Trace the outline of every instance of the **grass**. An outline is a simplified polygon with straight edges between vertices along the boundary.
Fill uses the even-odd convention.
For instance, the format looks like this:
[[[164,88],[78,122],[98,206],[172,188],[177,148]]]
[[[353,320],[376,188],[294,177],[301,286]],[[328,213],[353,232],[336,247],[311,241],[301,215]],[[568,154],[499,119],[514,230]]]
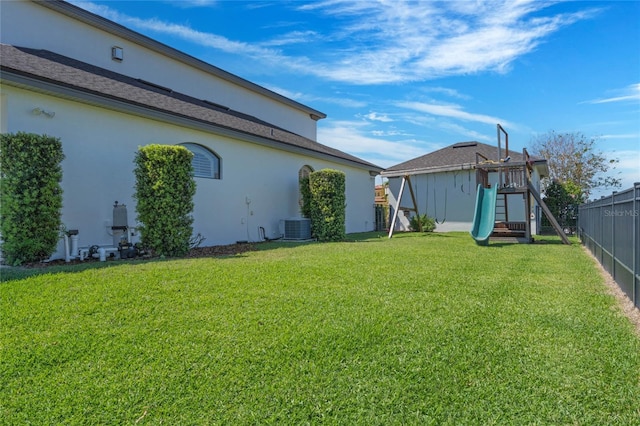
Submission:
[[[377,234],[358,235],[353,242],[292,245],[273,243],[260,245],[260,250],[233,257],[118,263],[110,266],[4,272],[0,288],[0,424],[444,424],[640,424],[640,340],[606,291],[594,265],[577,243],[570,247],[558,244],[555,236],[543,240],[546,244],[476,246],[467,234],[400,234],[389,240]]]

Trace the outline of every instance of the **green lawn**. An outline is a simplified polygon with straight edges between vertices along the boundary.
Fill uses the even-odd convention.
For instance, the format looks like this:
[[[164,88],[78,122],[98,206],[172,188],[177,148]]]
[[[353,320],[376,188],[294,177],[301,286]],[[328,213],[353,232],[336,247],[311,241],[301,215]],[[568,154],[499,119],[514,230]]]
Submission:
[[[438,424],[519,424],[640,425],[640,341],[604,286],[594,264],[577,243],[566,247],[554,236],[532,245],[492,244],[488,247],[477,247],[467,233],[451,234],[396,234],[392,240],[378,234],[357,235],[352,242],[316,244],[261,243],[260,250],[232,257],[138,262],[112,262],[110,266],[4,272],[0,286],[0,424]]]

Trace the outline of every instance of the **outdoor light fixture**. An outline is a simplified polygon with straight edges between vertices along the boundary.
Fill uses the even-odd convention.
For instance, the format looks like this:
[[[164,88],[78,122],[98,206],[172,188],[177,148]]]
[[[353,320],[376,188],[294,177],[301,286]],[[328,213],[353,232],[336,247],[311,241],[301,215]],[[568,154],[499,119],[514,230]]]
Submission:
[[[31,113],[34,115],[43,115],[49,118],[53,118],[55,116],[55,112],[53,111],[48,111],[43,109],[39,107],[35,107],[37,108],[32,109]]]

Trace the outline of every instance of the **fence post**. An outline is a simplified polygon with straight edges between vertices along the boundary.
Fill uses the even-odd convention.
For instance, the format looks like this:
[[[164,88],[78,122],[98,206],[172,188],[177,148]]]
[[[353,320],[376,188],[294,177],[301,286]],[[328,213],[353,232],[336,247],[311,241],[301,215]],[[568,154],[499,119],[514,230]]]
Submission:
[[[615,211],[615,200],[617,191],[613,191],[611,197],[611,208],[610,215],[612,223],[611,228],[611,255],[612,257],[611,274],[615,282],[616,279],[616,268],[615,231],[616,216]]]
[[[638,265],[638,259],[640,256],[638,253],[640,242],[640,186],[640,182],[633,183],[633,210],[631,213],[633,216],[633,253],[632,251],[633,259],[633,278],[631,282],[633,285],[632,294],[633,292],[633,304],[640,309],[640,300],[638,300],[638,293],[637,289],[640,284],[638,280],[640,265]]]

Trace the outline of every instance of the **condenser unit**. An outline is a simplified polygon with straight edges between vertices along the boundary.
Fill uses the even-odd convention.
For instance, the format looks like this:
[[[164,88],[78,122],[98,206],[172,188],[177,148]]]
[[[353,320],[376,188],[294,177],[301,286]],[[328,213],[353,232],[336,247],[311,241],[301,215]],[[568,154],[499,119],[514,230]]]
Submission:
[[[310,219],[306,218],[292,218],[284,220],[284,239],[291,240],[307,240],[311,238],[311,234]]]

